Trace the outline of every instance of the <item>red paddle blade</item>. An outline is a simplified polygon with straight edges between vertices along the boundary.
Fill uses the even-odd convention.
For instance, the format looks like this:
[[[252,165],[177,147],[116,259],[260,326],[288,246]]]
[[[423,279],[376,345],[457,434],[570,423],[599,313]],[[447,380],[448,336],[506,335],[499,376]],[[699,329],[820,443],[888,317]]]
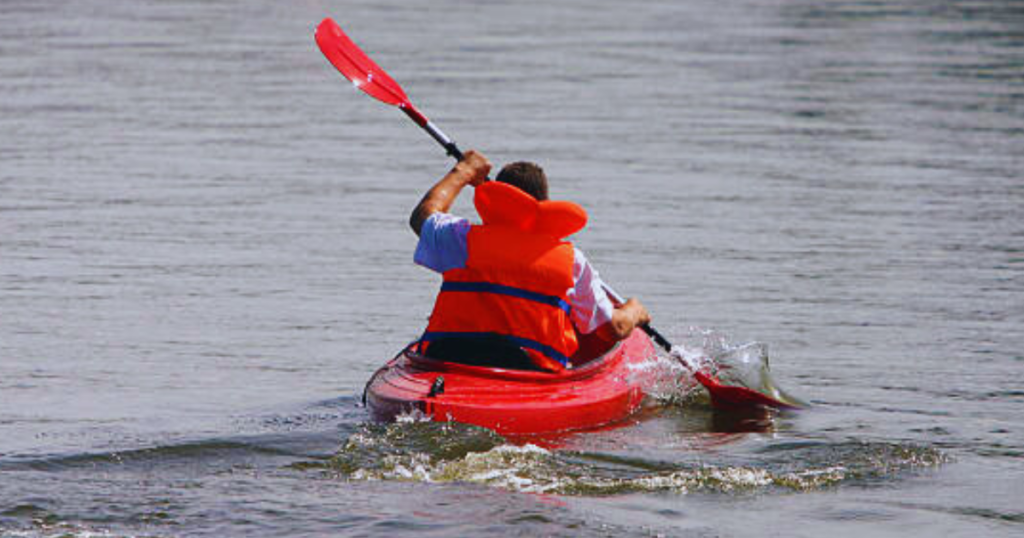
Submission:
[[[388,104],[403,107],[409,104],[408,98],[400,86],[352,41],[331,18],[325,18],[316,29],[315,38],[317,44],[324,55],[338,70],[358,88],[373,97]]]
[[[711,376],[703,372],[695,372],[694,376],[709,392],[712,404],[716,408],[726,410],[735,410],[748,409],[763,406],[779,409],[799,409],[800,407],[770,397],[760,392],[745,387],[722,384],[717,377]]]

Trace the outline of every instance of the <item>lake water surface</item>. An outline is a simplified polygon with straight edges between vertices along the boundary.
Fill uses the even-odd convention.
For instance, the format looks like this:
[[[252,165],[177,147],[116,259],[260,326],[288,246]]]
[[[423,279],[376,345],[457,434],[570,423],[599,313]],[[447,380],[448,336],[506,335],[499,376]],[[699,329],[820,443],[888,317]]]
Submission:
[[[6,0],[0,4],[0,536],[612,536],[1020,536],[1024,527],[1024,3],[1017,1],[520,1],[99,1]],[[665,380],[642,415],[618,428],[522,445],[467,426],[414,423],[370,425],[359,398],[369,374],[422,331],[439,278],[410,263],[415,242],[405,219],[423,191],[452,165],[438,146],[398,112],[354,91],[314,48],[312,28],[329,15],[402,84],[414,102],[464,147],[481,149],[495,162],[536,159],[551,176],[553,197],[576,200],[590,212],[591,224],[574,239],[618,292],[642,298],[667,336],[715,351],[753,341],[767,344],[778,383],[815,404],[806,412],[754,418],[723,415],[673,381],[681,372],[660,358]],[[466,196],[455,210],[474,217]]]

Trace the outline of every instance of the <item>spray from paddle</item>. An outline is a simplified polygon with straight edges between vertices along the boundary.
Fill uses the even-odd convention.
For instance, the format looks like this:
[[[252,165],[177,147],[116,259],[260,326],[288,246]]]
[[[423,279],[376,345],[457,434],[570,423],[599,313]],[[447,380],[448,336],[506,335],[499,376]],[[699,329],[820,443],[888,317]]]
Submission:
[[[698,373],[708,379],[716,380],[719,386],[757,393],[771,399],[774,403],[771,407],[783,409],[796,409],[810,406],[807,402],[781,389],[772,377],[767,346],[759,341],[738,345],[731,344],[725,336],[714,331],[691,328],[689,337],[681,344],[672,345],[669,355],[696,376]]]
[[[767,408],[795,410],[808,407],[805,401],[786,395],[776,388],[770,376],[766,352],[758,355],[759,360],[756,367],[748,354],[724,354],[717,360],[713,360],[714,355],[697,351],[674,345],[662,334],[648,323],[638,327],[650,336],[653,341],[692,373],[694,378],[706,389],[710,396],[712,405],[717,409],[732,410]],[[605,283],[602,287],[611,299],[620,304],[625,302],[624,298]],[[718,376],[725,375],[725,382]],[[784,395],[787,399],[778,399]]]

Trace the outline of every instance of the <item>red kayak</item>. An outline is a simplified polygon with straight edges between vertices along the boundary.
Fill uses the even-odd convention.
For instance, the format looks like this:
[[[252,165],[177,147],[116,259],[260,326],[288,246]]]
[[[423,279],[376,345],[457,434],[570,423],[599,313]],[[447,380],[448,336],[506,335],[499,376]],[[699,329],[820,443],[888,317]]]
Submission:
[[[437,421],[451,421],[477,425],[491,429],[502,435],[522,435],[590,429],[625,419],[640,409],[644,393],[643,388],[651,370],[642,366],[655,358],[655,348],[646,334],[637,329],[630,337],[608,349],[607,345],[581,342],[581,349],[592,349],[589,361],[585,351],[574,358],[575,368],[556,373],[476,366],[434,359],[415,352],[412,345],[372,375],[366,387],[365,400],[373,418],[379,421],[393,421],[400,415],[419,412]]]

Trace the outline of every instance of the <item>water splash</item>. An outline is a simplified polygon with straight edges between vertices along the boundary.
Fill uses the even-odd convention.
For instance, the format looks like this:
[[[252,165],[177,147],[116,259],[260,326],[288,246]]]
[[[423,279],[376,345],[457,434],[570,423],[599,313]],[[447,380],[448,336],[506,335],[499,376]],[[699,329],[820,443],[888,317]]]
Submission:
[[[733,344],[726,335],[716,331],[690,327],[680,344],[674,345],[666,360],[676,363],[683,376],[689,373],[701,371],[718,378],[722,384],[745,387],[797,408],[809,407],[809,403],[779,388],[771,374],[767,344],[752,342],[741,344]],[[707,399],[694,395],[697,384],[690,379],[691,383],[677,383],[675,387],[669,386],[670,391],[658,390],[655,395],[665,402],[687,404],[697,402],[704,403]]]
[[[601,452],[549,450],[535,445],[511,445],[487,430],[466,425],[418,422],[383,426],[372,425],[352,436],[334,458],[316,466],[339,478],[354,481],[405,481],[431,483],[471,483],[526,493],[595,496],[642,492],[669,492],[681,494],[696,491],[727,493],[818,490],[846,484],[860,484],[897,478],[907,471],[937,466],[947,460],[943,454],[932,448],[890,443],[836,442],[807,442],[775,445],[759,454],[755,463],[695,461],[675,462],[648,460],[633,454],[620,455]]]
[[[707,397],[689,370],[682,365],[677,359],[660,353],[654,352],[649,359],[629,366],[631,373],[642,375],[645,380],[643,386],[645,394],[649,403],[655,406],[689,406],[697,402],[700,406],[707,401]]]

